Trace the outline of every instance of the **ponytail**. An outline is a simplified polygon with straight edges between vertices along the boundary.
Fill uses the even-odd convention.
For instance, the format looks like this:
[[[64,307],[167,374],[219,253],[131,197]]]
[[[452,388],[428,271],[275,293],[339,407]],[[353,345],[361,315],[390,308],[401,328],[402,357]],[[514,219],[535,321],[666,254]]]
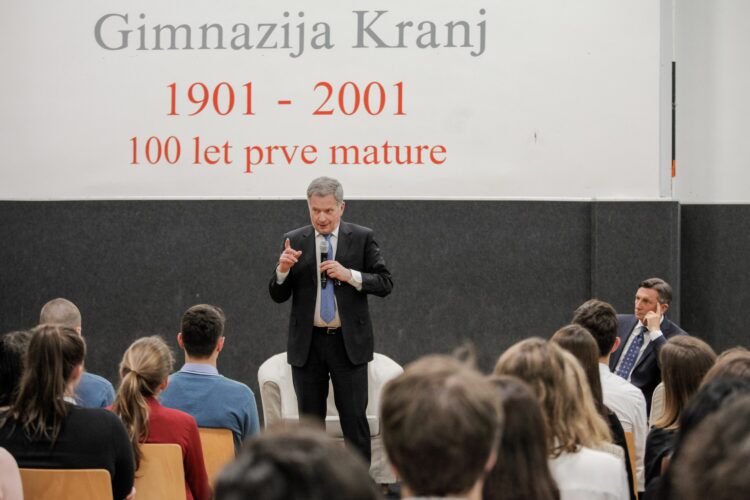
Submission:
[[[112,409],[121,419],[125,425],[132,444],[136,461],[136,468],[138,468],[142,458],[141,443],[147,440],[149,431],[149,406],[146,398],[155,396],[159,387],[168,376],[172,369],[174,361],[171,353],[165,342],[158,336],[137,339],[126,351],[120,365],[120,374],[121,380]]]
[[[82,364],[85,356],[85,343],[75,330],[58,325],[43,324],[33,329],[26,354],[23,373],[19,388],[8,415],[20,423],[28,436],[32,439],[47,439],[54,443],[58,436],[64,420],[68,412],[68,407],[64,401],[66,387],[75,369]]]

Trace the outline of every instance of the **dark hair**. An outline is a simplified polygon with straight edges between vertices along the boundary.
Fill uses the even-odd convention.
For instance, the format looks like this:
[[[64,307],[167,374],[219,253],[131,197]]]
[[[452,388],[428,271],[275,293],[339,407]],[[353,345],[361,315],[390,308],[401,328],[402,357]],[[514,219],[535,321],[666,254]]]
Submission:
[[[716,362],[706,374],[702,382],[704,385],[719,378],[730,377],[735,377],[744,379],[750,381],[750,352],[740,347],[735,347],[723,352],[717,357]]]
[[[182,340],[185,349],[188,354],[197,358],[207,358],[211,356],[223,334],[225,321],[225,315],[221,308],[206,304],[199,304],[191,307],[183,314],[181,325]]]
[[[585,302],[575,310],[571,323],[578,324],[586,328],[593,337],[597,344],[600,357],[608,356],[611,351],[617,337],[618,322],[615,309],[608,303],[596,299],[592,299]]]
[[[639,283],[639,288],[653,289],[657,290],[658,300],[661,304],[670,304],[672,299],[673,292],[671,286],[665,281],[659,278],[649,278]]]
[[[489,378],[498,391],[504,416],[504,426],[496,463],[485,479],[482,496],[484,500],[558,500],[560,493],[549,469],[547,443],[543,414],[535,395],[526,383],[513,376],[496,376]]]
[[[39,324],[59,324],[74,329],[81,327],[81,314],[77,306],[69,300],[62,298],[56,298],[46,303],[42,308],[40,312]]]
[[[406,366],[404,373],[388,382],[382,391],[381,410],[381,421],[383,441],[390,461],[414,496],[444,496],[468,492],[483,475],[488,461],[498,444],[502,420],[502,415],[495,388],[477,371],[448,356],[433,355],[424,357]]]
[[[31,335],[30,331],[14,331],[5,334],[0,337],[0,406],[9,406],[18,388],[23,373],[24,359]]]
[[[599,370],[599,349],[594,338],[587,329],[578,324],[571,324],[560,329],[552,336],[550,340],[572,354],[580,363],[586,376],[598,412],[606,419],[608,419],[608,413],[603,401],[603,395]]]
[[[296,425],[266,430],[262,435],[247,441],[236,459],[224,468],[217,479],[214,499],[219,500],[242,500],[249,498],[256,500],[374,500],[382,498],[377,487],[370,477],[366,466],[358,455],[336,443],[321,430]]]
[[[697,390],[704,376],[713,365],[717,356],[709,345],[696,337],[681,335],[674,337],[665,343],[659,353],[659,357],[662,378],[665,390],[664,405],[664,414],[654,422],[654,427],[672,429],[678,427],[680,414],[690,398]]]
[[[67,385],[76,367],[82,365],[85,357],[85,343],[75,330],[59,325],[48,325],[44,324],[33,329],[24,361],[25,367],[17,394],[7,415],[21,424],[24,430],[31,439],[47,439],[53,442],[57,439],[64,419],[68,412],[68,407],[63,399]]]
[[[747,467],[750,462],[750,395],[742,395],[702,421],[686,439],[680,451],[680,455],[673,460],[670,466],[672,476],[673,498],[684,500],[732,500],[746,497],[750,487],[750,476],[747,472]]]

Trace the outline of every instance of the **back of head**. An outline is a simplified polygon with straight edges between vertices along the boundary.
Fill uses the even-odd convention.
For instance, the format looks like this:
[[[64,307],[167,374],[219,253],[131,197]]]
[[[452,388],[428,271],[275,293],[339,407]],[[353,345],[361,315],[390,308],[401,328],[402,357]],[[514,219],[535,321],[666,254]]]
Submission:
[[[74,330],[81,327],[81,314],[77,306],[69,300],[62,298],[56,298],[46,303],[41,310],[39,324],[57,324],[65,326]]]
[[[603,398],[599,368],[599,348],[594,338],[587,329],[579,324],[572,324],[564,327],[559,330],[549,339],[570,353],[578,360],[582,367],[586,376],[596,407],[600,414],[606,418],[606,409],[603,402]]]
[[[578,324],[586,328],[593,337],[597,344],[600,357],[605,357],[609,355],[617,337],[617,333],[618,325],[616,311],[609,303],[595,299],[591,299],[579,306],[574,313],[571,323]]]
[[[34,438],[56,439],[68,410],[63,399],[65,395],[66,387],[78,367],[82,365],[85,357],[85,345],[83,339],[72,329],[59,325],[40,325],[32,330],[24,361],[24,370],[17,393],[10,410],[8,414],[21,423],[26,432]]]
[[[611,441],[608,425],[598,413],[586,377],[580,364],[575,357],[554,343],[538,338],[530,338],[515,344],[502,354],[495,367],[494,375],[513,375],[527,382],[535,393],[541,405],[544,416],[547,433],[549,454],[556,456],[564,452],[576,452],[580,446],[595,447],[601,443]]]
[[[680,454],[669,466],[673,478],[674,498],[685,500],[731,500],[748,497],[750,490],[750,476],[747,471],[750,460],[750,395],[744,395],[737,398],[707,418],[691,432],[681,447]]]
[[[28,344],[31,336],[30,331],[15,331],[4,334],[0,337],[0,407],[4,407],[10,405],[19,385],[23,373],[24,361]]]
[[[222,336],[224,331],[225,315],[221,308],[206,304],[199,304],[191,307],[183,314],[181,325],[182,341],[188,355],[198,358],[208,358],[215,350],[219,340]]]
[[[702,382],[704,385],[717,379],[729,377],[739,378],[750,381],[750,352],[742,348],[733,348],[724,352],[716,359],[716,363],[709,370],[706,374]]]
[[[551,500],[559,498],[558,488],[549,470],[547,444],[543,415],[537,398],[527,384],[516,377],[504,376],[492,376],[490,380],[498,391],[504,416],[503,430],[496,464],[487,476],[483,489],[483,500]]]
[[[404,483],[415,496],[443,496],[463,494],[471,490],[483,476],[486,465],[497,445],[500,434],[502,416],[496,392],[488,380],[476,371],[451,357],[434,355],[422,358],[408,365],[403,374],[387,383],[382,393],[381,406],[381,420],[383,439],[388,456]]]
[[[321,430],[297,425],[270,429],[258,437],[250,439],[234,461],[225,467],[217,479],[214,499],[219,500],[243,500],[249,498],[256,500],[375,500],[381,498],[377,488],[371,479],[367,467],[359,456],[336,443]]]
[[[162,338],[157,336],[139,338],[127,349],[120,364],[120,375],[121,379],[112,409],[121,418],[125,425],[132,442],[138,465],[142,456],[139,444],[148,434],[148,422],[149,408],[146,398],[156,396],[162,383],[167,379],[173,368],[174,359],[169,348]]]
[[[695,337],[682,335],[674,337],[663,346],[659,354],[662,378],[665,387],[664,414],[653,424],[657,427],[664,428],[677,428],[680,414],[690,398],[697,390],[702,380],[716,360],[716,355],[711,347],[703,341]]]

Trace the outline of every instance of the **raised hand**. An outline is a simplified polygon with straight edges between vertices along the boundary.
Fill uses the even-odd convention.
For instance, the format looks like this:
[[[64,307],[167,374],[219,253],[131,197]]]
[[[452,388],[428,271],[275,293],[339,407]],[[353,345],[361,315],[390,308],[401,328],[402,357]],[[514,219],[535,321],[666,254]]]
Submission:
[[[289,238],[287,238],[284,243],[284,249],[280,256],[279,260],[278,267],[279,272],[284,273],[288,272],[298,261],[303,251],[294,250],[291,246]]]

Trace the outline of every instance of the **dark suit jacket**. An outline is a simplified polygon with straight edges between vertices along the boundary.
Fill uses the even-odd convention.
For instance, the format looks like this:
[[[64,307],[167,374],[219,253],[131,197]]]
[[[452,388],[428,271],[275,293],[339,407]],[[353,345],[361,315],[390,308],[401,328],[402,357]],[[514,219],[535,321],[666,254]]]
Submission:
[[[659,360],[659,353],[663,345],[672,337],[678,335],[686,335],[685,331],[664,316],[661,326],[662,336],[648,344],[642,356],[638,361],[633,369],[630,380],[632,384],[641,389],[645,397],[647,405],[647,411],[650,415],[650,410],[652,395],[655,388],[661,381],[661,376]],[[621,315],[617,315],[618,323],[618,336],[620,340],[620,345],[610,358],[610,370],[614,370],[622,354],[627,340],[638,320],[634,315]]]
[[[347,268],[360,271],[362,275],[362,290],[358,291],[348,283],[337,283],[334,289],[345,348],[349,359],[354,364],[367,363],[373,359],[373,330],[368,305],[368,293],[383,297],[390,293],[393,283],[371,229],[341,221],[339,229],[335,260]],[[289,333],[287,349],[288,361],[292,366],[303,366],[308,358],[311,342],[319,273],[316,262],[315,230],[311,225],[294,230],[284,235],[284,239],[289,238],[292,249],[303,251],[300,258],[282,284],[278,284],[275,269],[269,284],[270,295],[275,302],[281,303],[292,297],[292,307],[289,324]]]

